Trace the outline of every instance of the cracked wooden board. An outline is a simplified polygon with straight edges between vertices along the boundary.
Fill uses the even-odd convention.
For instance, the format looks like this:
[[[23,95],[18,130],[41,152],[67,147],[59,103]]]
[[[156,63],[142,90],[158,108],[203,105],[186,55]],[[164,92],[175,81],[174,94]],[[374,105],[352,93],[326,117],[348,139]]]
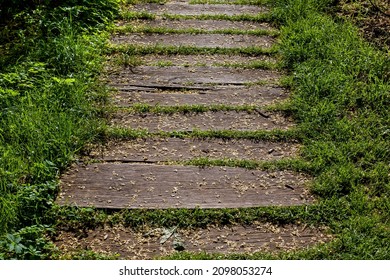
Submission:
[[[241,69],[218,67],[209,67],[205,66],[195,67],[169,66],[170,67],[147,66],[137,66],[137,67],[121,69],[118,73],[114,73],[109,76],[110,82],[110,86],[117,88],[119,90],[127,86],[157,87],[172,86],[176,86],[180,88],[190,88],[194,86],[203,86],[207,88],[216,85],[246,85],[249,83],[276,83],[281,76],[281,74],[275,71],[258,69]]]
[[[128,22],[126,21],[121,21],[116,23],[116,26],[121,27],[125,27],[127,24],[134,28],[145,27],[150,27],[167,28],[175,30],[192,29],[208,31],[227,30],[234,30],[247,31],[251,30],[253,31],[261,29],[264,30],[276,30],[267,23],[244,21],[239,21],[217,20],[202,20],[190,19],[176,20],[157,19],[153,20],[136,20]]]
[[[249,56],[231,55],[221,55],[215,54],[217,55],[145,55],[139,58],[142,64],[148,66],[173,66],[198,67],[202,66],[215,67],[220,67],[224,64],[230,65],[258,63],[264,62],[271,63],[276,63],[276,59],[274,57],[266,55],[253,57]],[[112,60],[116,55],[109,59]],[[118,56],[122,54],[115,54]]]
[[[69,205],[81,207],[89,207],[120,209],[124,208],[133,209],[201,208],[239,208],[265,206],[283,206],[302,205],[310,203],[314,200],[305,187],[308,180],[307,176],[290,171],[273,171],[249,170],[242,168],[218,167],[210,167],[204,168],[191,166],[119,163],[95,163],[97,164],[75,166],[62,177],[60,191],[57,201],[60,205]]]
[[[230,16],[246,14],[251,15],[258,15],[256,14],[267,12],[268,10],[267,8],[259,6],[241,5],[237,5],[219,4],[215,5],[211,4],[192,4],[175,2],[171,2],[163,5],[153,3],[147,4],[139,4],[129,7],[130,12],[131,11],[152,13],[158,15],[170,14],[190,16],[203,15],[225,15]]]
[[[279,114],[275,113],[268,113],[261,115],[256,113],[252,113],[231,111],[218,111],[214,112],[210,111],[203,113],[192,113],[182,114],[178,113],[170,114],[136,113],[116,112],[110,122],[113,126],[134,129],[145,129],[150,132],[166,131],[164,132],[176,131],[213,130],[231,130],[242,131],[265,130],[269,131],[274,129],[287,130],[295,125]]]
[[[261,141],[255,141],[244,139],[234,139],[230,140],[216,139],[201,139],[187,138],[183,139],[177,138],[149,138],[145,139],[137,139],[126,141],[114,141],[110,142],[106,145],[102,145],[94,148],[89,155],[91,158],[106,161],[119,161],[123,162],[140,161],[157,162],[182,161],[202,157],[206,157],[212,159],[221,159],[260,160],[275,160],[297,156],[299,151],[299,144],[290,143]]]
[[[256,46],[257,47],[269,48],[274,44],[275,39],[269,36],[244,35],[222,34],[157,34],[149,33],[151,34],[131,33],[133,34],[117,35],[112,37],[110,42],[115,45],[125,45],[125,44],[141,46],[174,46],[178,47],[182,46],[204,48],[239,48]]]
[[[113,227],[106,226],[87,231],[86,236],[81,237],[76,233],[63,231],[59,233],[54,242],[56,246],[64,252],[69,253],[79,250],[88,249],[105,254],[118,254],[120,259],[140,259],[144,260],[163,257],[176,252],[173,245],[175,238],[180,238],[186,252],[197,253],[204,253],[235,254],[240,253],[253,254],[259,252],[283,252],[309,248],[332,240],[332,236],[328,234],[326,228],[315,228],[302,225],[280,225],[256,222],[252,225],[210,226],[205,229],[177,229],[174,235],[161,245],[161,239],[164,232],[164,228],[153,228],[145,227],[137,230],[120,225]]]
[[[120,92],[115,93],[110,97],[112,104],[119,107],[129,107],[135,103],[139,103],[151,105],[167,106],[190,105],[220,105],[223,99],[223,104],[232,106],[247,105],[265,106],[277,103],[287,99],[289,95],[284,89],[279,87],[259,86],[253,86],[251,87],[224,87],[207,90],[191,90],[181,91],[159,90],[155,88],[122,87]]]

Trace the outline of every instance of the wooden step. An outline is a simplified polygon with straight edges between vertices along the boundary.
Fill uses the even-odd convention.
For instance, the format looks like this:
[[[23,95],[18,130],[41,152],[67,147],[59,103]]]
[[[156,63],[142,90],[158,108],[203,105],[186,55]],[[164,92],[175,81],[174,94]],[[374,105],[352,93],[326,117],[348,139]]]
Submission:
[[[151,105],[168,106],[191,105],[220,105],[222,100],[225,105],[237,106],[242,105],[254,105],[262,107],[282,101],[288,98],[289,94],[281,87],[262,86],[253,86],[249,87],[243,86],[221,87],[217,87],[210,89],[177,91],[179,90],[161,90],[154,88],[132,86],[128,87],[122,86],[119,91],[112,94],[111,100],[112,104],[121,107],[129,107],[136,103],[141,103]]]
[[[92,150],[89,155],[91,158],[106,161],[131,162],[141,161],[156,162],[183,161],[201,157],[205,157],[211,159],[234,159],[259,161],[274,160],[297,156],[299,149],[299,145],[292,143],[281,143],[265,141],[254,141],[246,139],[235,139],[227,140],[219,139],[169,138],[155,138],[137,139],[126,141],[112,141],[105,145],[101,145]]]
[[[237,65],[249,66],[249,65],[257,63],[276,63],[276,59],[271,56],[267,55],[257,56],[253,57],[249,56],[231,55],[222,55],[218,54],[210,55],[155,55],[144,55],[137,58],[141,65],[150,66],[157,66],[164,67],[173,66],[196,67],[204,66],[209,67],[220,67],[225,65],[237,66],[236,68],[245,68],[243,67],[238,67]],[[112,60],[124,55],[119,53],[110,58]]]
[[[128,21],[120,21],[115,25],[120,28],[116,31],[120,33],[120,29],[125,30],[127,25],[132,29],[149,27],[154,28],[167,28],[175,30],[186,30],[190,29],[207,31],[228,30],[253,31],[260,30],[275,30],[267,23],[244,21],[213,20],[206,20],[188,19],[176,20],[157,19],[153,20],[137,20],[126,22]]]
[[[131,34],[117,35],[111,38],[111,43],[115,45],[123,45],[152,46],[196,47],[209,48],[239,48],[255,46],[257,47],[270,48],[273,44],[275,40],[269,36],[241,35],[219,34],[155,34],[151,33],[149,34],[133,33]]]
[[[174,2],[170,2],[163,5],[153,3],[147,4],[138,4],[130,7],[129,10],[131,11],[152,13],[158,15],[170,14],[191,16],[196,15],[226,15],[230,16],[246,14],[251,15],[258,15],[256,14],[267,12],[268,10],[267,8],[259,6],[242,5],[210,4],[193,4]]]
[[[56,246],[67,252],[73,252],[88,249],[107,254],[119,254],[121,259],[140,259],[144,260],[167,256],[181,250],[192,253],[204,253],[235,254],[242,253],[251,254],[259,252],[273,252],[288,251],[308,248],[331,240],[332,236],[328,234],[325,228],[315,228],[304,225],[282,225],[256,222],[252,225],[216,226],[210,226],[205,229],[171,229],[146,227],[138,229],[128,228],[120,225],[113,227],[108,226],[88,231],[84,237],[80,237],[77,233],[61,231],[55,242]],[[172,235],[164,242],[170,231]],[[179,241],[182,247],[175,246]]]
[[[287,206],[307,204],[313,201],[305,186],[308,180],[307,176],[290,171],[273,171],[249,170],[241,168],[221,167],[210,167],[204,168],[191,166],[117,163],[98,163],[84,166],[76,166],[66,173],[61,179],[61,190],[56,203],[63,205],[72,205],[80,207],[93,206],[99,208],[109,208],[118,209],[125,208],[134,209],[138,208],[149,209],[184,208],[239,208],[265,206]]]
[[[206,67],[208,66],[194,67],[172,66],[167,67],[149,66],[136,66],[138,67],[127,68],[119,70],[120,71],[109,76],[110,82],[110,86],[114,87],[120,90],[127,87],[125,86],[151,87],[163,89],[178,89],[193,88],[194,86],[202,87],[209,88],[216,85],[247,85],[251,83],[276,83],[281,76],[281,74],[275,71],[258,69],[241,69],[218,67]]]
[[[277,129],[286,130],[294,126],[294,124],[280,114],[272,112],[261,113],[253,112],[253,113],[230,111],[211,111],[202,113],[189,113],[183,114],[179,113],[169,114],[139,113],[116,112],[110,122],[112,126],[135,129],[144,129],[150,132],[154,132],[165,131],[165,132],[178,131],[211,130],[230,130],[241,131],[266,130],[268,131]]]

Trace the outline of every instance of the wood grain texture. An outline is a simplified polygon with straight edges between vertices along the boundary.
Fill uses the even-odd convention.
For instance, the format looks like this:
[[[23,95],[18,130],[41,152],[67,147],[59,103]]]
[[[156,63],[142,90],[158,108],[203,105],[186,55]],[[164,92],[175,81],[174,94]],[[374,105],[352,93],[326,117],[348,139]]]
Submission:
[[[256,15],[263,12],[265,12],[269,9],[260,6],[238,5],[232,5],[220,4],[214,5],[202,4],[198,4],[194,5],[186,3],[180,2],[172,2],[162,5],[153,3],[147,4],[140,4],[132,6],[131,11],[146,12],[152,13],[156,15],[170,14],[181,15],[226,15],[230,16],[235,15],[249,14],[250,15]]]
[[[247,170],[242,168],[214,167],[203,168],[190,166],[169,166],[149,164],[101,163],[84,166],[78,166],[69,171],[61,180],[61,191],[57,201],[60,205],[91,206],[99,208],[112,208],[116,209],[127,208],[163,209],[170,208],[229,208],[284,205],[282,206],[300,205],[310,203],[312,200],[304,186],[308,179],[306,176],[289,171],[275,171],[271,172],[256,170]]]
[[[101,145],[94,148],[89,155],[91,158],[105,161],[119,161],[126,162],[135,161],[162,162],[190,160],[195,158],[204,157],[211,159],[233,159],[261,161],[270,160],[276,160],[284,158],[294,157],[298,155],[299,145],[292,143],[282,143],[262,141],[255,141],[244,139],[233,139],[229,140],[219,139],[199,139],[187,138],[183,139],[177,138],[150,138],[146,139],[137,139],[125,141],[112,141],[105,145]]]

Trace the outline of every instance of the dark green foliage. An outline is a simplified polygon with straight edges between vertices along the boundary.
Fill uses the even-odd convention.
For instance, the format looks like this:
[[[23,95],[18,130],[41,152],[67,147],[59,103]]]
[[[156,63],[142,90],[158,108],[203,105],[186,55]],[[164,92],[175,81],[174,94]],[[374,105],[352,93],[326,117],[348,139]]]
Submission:
[[[99,124],[96,105],[105,98],[106,90],[99,83],[97,78],[102,66],[102,50],[106,37],[103,27],[112,21],[118,9],[118,1],[81,1],[1,1],[2,13],[0,49],[0,231],[1,240],[0,253],[1,258],[35,259],[46,258],[50,245],[45,235],[49,231],[44,225],[47,210],[51,210],[53,201],[57,193],[57,184],[58,174],[73,160],[76,153],[97,134]]]
[[[338,237],[319,254],[311,250],[296,254],[290,254],[288,258],[311,258],[374,259],[389,258],[389,219],[384,209],[388,209],[390,192],[389,188],[390,136],[388,132],[390,127],[389,103],[390,99],[390,58],[361,39],[356,28],[348,23],[338,23],[321,13],[331,6],[332,1],[304,1],[282,0],[277,2],[274,15],[282,25],[280,52],[285,66],[293,73],[291,86],[294,92],[291,104],[295,118],[299,125],[304,146],[302,156],[310,162],[316,175],[312,190],[322,198],[327,208],[337,210],[321,216],[334,230]]]
[[[47,18],[42,19],[42,24],[45,25],[45,20],[50,20],[52,24],[60,18],[57,17],[72,17],[74,21],[80,23],[84,26],[93,26],[97,24],[107,24],[111,22],[117,14],[119,7],[119,0],[58,0],[54,1],[50,0],[0,0],[0,17],[3,20],[11,19],[14,15],[22,12],[28,15],[34,15],[42,9],[43,10],[49,11],[49,13],[45,14]]]

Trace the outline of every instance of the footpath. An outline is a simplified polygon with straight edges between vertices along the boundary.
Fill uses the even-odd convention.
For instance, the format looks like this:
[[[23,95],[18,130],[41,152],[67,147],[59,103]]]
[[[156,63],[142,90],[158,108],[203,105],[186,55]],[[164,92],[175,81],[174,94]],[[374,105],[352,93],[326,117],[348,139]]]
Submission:
[[[315,203],[315,199],[308,191],[309,177],[288,168],[288,162],[299,157],[299,145],[293,138],[294,124],[282,109],[290,94],[283,86],[282,73],[275,55],[275,48],[278,32],[267,23],[268,8],[256,5],[212,4],[190,4],[186,0],[162,4],[140,4],[123,7],[122,20],[118,21],[111,40],[111,52],[107,80],[113,91],[109,108],[110,126],[107,130],[107,143],[94,148],[88,157],[70,169],[61,179],[61,191],[57,200],[58,204],[111,210],[138,209],[153,211],[164,209],[193,209],[197,211],[267,207],[291,207]],[[281,224],[268,221],[224,225],[222,221],[211,222],[189,228],[178,225],[170,228],[152,227],[145,220],[145,226],[136,229],[119,224],[91,230],[82,236],[69,232],[61,232],[56,245],[65,250],[91,249],[97,252],[116,254],[128,259],[147,259],[165,256],[180,251],[195,253],[218,253],[222,254],[268,252],[305,248],[330,239],[322,230],[299,224]]]

